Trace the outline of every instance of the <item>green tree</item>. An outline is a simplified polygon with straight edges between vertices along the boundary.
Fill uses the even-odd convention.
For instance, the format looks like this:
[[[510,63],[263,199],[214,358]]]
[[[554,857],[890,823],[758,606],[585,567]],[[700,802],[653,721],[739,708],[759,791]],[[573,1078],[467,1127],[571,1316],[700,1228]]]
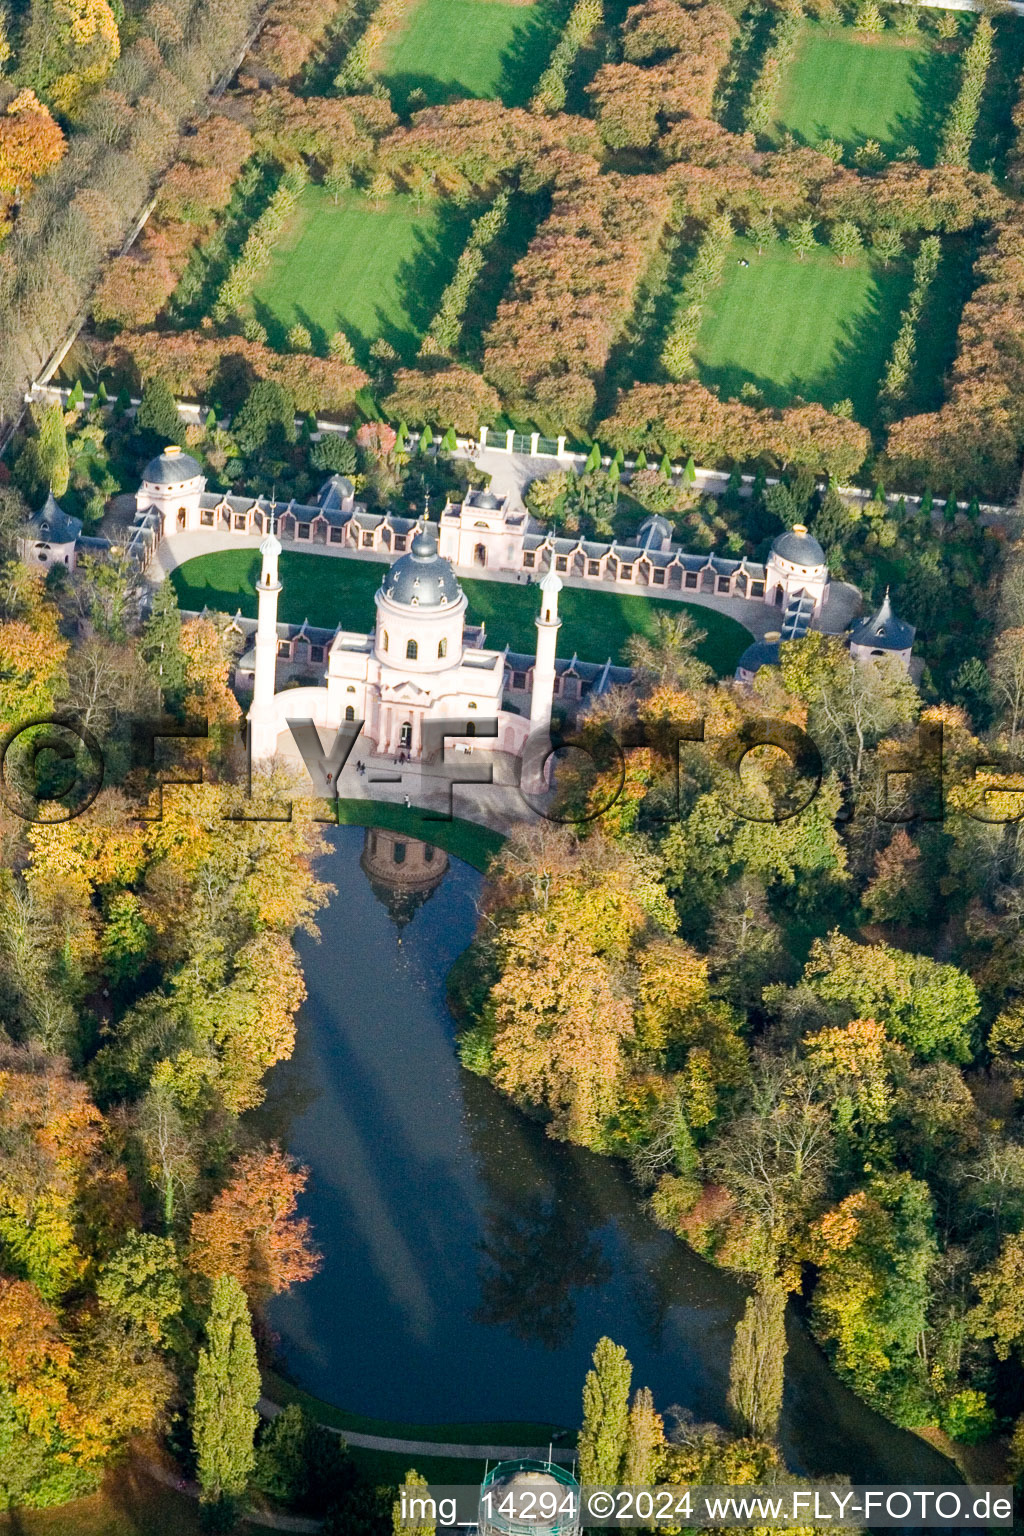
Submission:
[[[748,230],[748,236],[755,243],[759,256],[768,247],[775,243],[779,237],[779,232],[773,217],[768,212],[759,212],[752,218]]]
[[[187,684],[187,661],[181,645],[182,623],[176,594],[171,581],[163,581],[157,586],[150,613],[143,628],[140,648],[143,659],[156,685],[160,690],[167,708],[177,715],[183,706]]]
[[[228,1506],[244,1494],[255,1466],[254,1438],[259,1419],[257,1408],[261,1387],[248,1304],[239,1282],[232,1276],[222,1275],[215,1281],[206,1328],[206,1345],[200,1346],[195,1381],[192,1427],[202,1503]]]
[[[814,220],[808,217],[798,221],[789,234],[789,241],[799,260],[803,260],[806,255],[817,246]]]
[[[784,1364],[787,1347],[785,1331],[786,1292],[782,1284],[768,1280],[748,1298],[743,1317],[737,1326],[730,1362],[729,1407],[740,1433],[761,1440],[773,1438],[777,1430],[781,1409],[784,1378]]]
[[[711,678],[711,669],[695,655],[696,649],[706,637],[706,632],[700,629],[687,612],[676,614],[655,613],[651,636],[639,633],[633,634],[627,642],[627,654],[630,664],[641,678],[654,687],[666,686],[681,689],[700,686]]]
[[[583,1388],[583,1423],[579,1437],[579,1477],[583,1484],[616,1485],[621,1479],[628,1442],[629,1416],[629,1394],[632,1372],[625,1349],[604,1336],[598,1342],[593,1353],[593,1368],[588,1372]]]
[[[156,376],[145,385],[135,419],[137,428],[150,432],[162,442],[168,444],[179,443],[183,436],[183,425],[174,396],[166,380]]]
[[[131,1232],[121,1247],[102,1265],[97,1284],[97,1297],[102,1308],[122,1321],[130,1332],[146,1336],[156,1344],[167,1345],[184,1304],[181,1267],[174,1242],[171,1238],[143,1232]]]
[[[308,327],[300,323],[296,323],[289,328],[286,339],[289,350],[298,353],[309,353],[312,348],[312,338]]]
[[[804,981],[822,1000],[844,1004],[847,1016],[883,1022],[890,1036],[926,1060],[968,1061],[971,1057],[971,1032],[981,1006],[976,986],[969,975],[953,965],[882,944],[863,945],[834,930],[826,938],[814,940],[804,973]]]
[[[232,430],[243,454],[251,454],[265,447],[294,442],[296,434],[294,396],[276,380],[260,380],[253,386],[232,422]]]
[[[347,335],[342,330],[337,330],[331,335],[328,345],[329,354],[331,358],[341,363],[354,366],[356,361],[353,347]]]
[[[70,470],[67,437],[63,411],[59,403],[54,403],[46,409],[39,426],[39,463],[42,474],[54,496],[59,499],[68,489]]]
[[[584,466],[583,473],[588,474],[596,473],[600,469],[601,463],[601,452],[600,445],[595,441],[592,446]]]
[[[351,437],[337,432],[325,432],[311,450],[311,458],[315,467],[332,474],[337,473],[349,476],[355,473],[357,465],[357,453],[355,444]]]
[[[413,1522],[403,1521],[401,1498],[395,1500],[392,1513],[392,1529],[395,1536],[436,1536],[436,1522],[428,1518]],[[413,1490],[427,1489],[429,1481],[414,1469],[409,1469],[403,1480],[403,1487]]]
[[[663,1421],[655,1410],[653,1396],[649,1388],[641,1388],[635,1392],[629,1413],[626,1447],[622,1477],[624,1484],[634,1486],[649,1485],[657,1481],[659,1453],[664,1443]]]
[[[872,237],[872,248],[882,260],[886,268],[903,253],[903,239],[899,231],[889,228],[883,228],[875,231]]]
[[[849,220],[840,220],[833,225],[829,237],[830,246],[840,260],[840,264],[845,266],[847,261],[859,252],[864,241],[858,226]]]

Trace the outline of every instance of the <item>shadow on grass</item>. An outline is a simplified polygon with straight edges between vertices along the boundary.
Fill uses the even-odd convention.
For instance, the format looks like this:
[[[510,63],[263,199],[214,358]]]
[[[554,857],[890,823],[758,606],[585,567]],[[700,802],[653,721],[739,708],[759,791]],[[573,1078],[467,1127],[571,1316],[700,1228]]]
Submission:
[[[1007,156],[1015,137],[1012,113],[1019,94],[1021,78],[1024,74],[1024,19],[1016,15],[999,16],[994,19],[995,33],[993,54],[971,152],[971,169],[1001,176],[1005,174]]]
[[[409,328],[400,329],[378,308],[379,333],[395,348],[403,362],[414,363],[420,340],[426,333],[435,314],[442,294],[453,273],[469,235],[473,219],[482,211],[481,207],[459,208],[449,201],[436,205],[437,221],[429,232],[418,227],[414,232],[416,248],[412,256],[404,259],[395,271],[394,282],[405,297]]]
[[[523,107],[527,105],[548,62],[568,14],[569,6],[561,0],[540,0],[524,10],[525,23],[516,29],[500,56],[501,74],[497,93],[507,107]]]

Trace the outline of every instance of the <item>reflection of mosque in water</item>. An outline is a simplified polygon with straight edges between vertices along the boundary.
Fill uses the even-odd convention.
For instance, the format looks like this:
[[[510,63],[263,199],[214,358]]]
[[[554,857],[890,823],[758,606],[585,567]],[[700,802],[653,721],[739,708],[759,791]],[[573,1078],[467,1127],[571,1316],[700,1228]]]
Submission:
[[[386,908],[400,933],[442,882],[449,867],[448,854],[438,847],[390,830],[371,828],[366,830],[360,864],[376,897]]]

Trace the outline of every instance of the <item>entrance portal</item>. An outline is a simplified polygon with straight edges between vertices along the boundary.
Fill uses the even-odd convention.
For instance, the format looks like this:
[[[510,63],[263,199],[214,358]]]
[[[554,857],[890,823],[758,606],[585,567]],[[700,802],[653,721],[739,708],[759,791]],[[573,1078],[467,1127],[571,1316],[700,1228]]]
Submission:
[[[407,750],[411,747],[412,733],[412,727],[411,722],[406,722],[401,725],[399,740],[400,749]]]

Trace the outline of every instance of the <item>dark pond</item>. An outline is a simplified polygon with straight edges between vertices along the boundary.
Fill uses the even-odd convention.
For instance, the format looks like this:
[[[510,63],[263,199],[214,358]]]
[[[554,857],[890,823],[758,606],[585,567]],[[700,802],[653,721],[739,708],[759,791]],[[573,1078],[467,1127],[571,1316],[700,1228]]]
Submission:
[[[578,1424],[582,1381],[596,1340],[606,1333],[629,1350],[636,1385],[649,1384],[662,1411],[675,1404],[723,1422],[731,1337],[744,1300],[742,1289],[647,1220],[624,1171],[612,1162],[553,1142],[482,1081],[460,1069],[453,1047],[454,1024],[445,1004],[445,973],[473,935],[481,875],[440,852],[390,834],[343,827],[329,833],[337,849],[321,870],[339,892],[321,918],[322,940],[300,942],[309,996],[301,1015],[294,1057],[274,1070],[260,1128],[279,1137],[313,1172],[303,1203],[325,1258],[321,1274],[274,1303],[271,1316],[287,1371],[304,1388],[351,1411],[413,1423],[516,1419]],[[804,1329],[792,1319],[782,1440],[794,1471],[847,1473],[856,1481],[957,1481],[949,1464],[918,1439],[882,1421],[839,1384]]]

